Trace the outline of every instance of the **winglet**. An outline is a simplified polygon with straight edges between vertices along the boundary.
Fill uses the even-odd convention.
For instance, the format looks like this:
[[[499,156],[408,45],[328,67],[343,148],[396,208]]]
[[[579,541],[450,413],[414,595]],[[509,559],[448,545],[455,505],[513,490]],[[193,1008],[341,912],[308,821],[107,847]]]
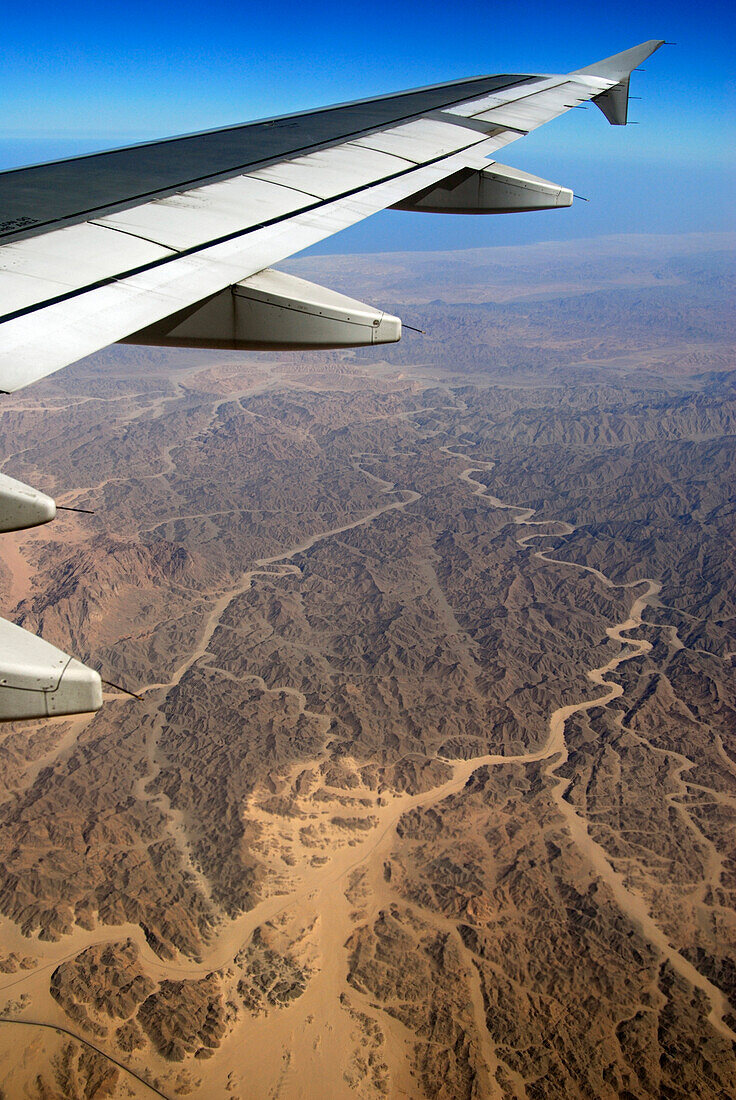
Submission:
[[[574,75],[590,76],[616,82],[613,86],[603,91],[593,100],[612,125],[625,125],[627,121],[630,76],[632,71],[664,44],[664,40],[650,40],[637,46],[602,60],[590,66],[574,71]]]

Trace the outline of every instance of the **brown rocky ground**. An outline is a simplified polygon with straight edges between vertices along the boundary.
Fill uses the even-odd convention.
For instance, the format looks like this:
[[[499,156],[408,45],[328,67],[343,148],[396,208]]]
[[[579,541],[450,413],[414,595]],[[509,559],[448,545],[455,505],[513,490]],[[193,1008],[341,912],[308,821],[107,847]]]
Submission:
[[[734,577],[735,398],[728,239],[687,237],[469,253],[353,260],[300,260],[294,268],[363,297],[382,284],[384,303],[429,332],[389,351],[383,363],[363,353],[274,358],[114,349],[2,402],[3,469],[96,514],[61,513],[50,527],[3,538],[0,586],[6,615],[85,658],[142,699],[112,693],[97,717],[4,727],[0,735],[0,1087],[6,1097],[226,1096],[231,1097],[724,1097],[736,1093],[736,863],[736,619]]]

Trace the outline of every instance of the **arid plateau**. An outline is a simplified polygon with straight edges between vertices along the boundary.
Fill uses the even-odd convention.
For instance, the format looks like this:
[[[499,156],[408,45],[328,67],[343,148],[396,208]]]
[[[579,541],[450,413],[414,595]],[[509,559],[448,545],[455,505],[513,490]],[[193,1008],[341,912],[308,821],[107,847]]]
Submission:
[[[451,253],[299,259],[290,270],[383,306],[417,328],[390,350],[272,356],[115,347],[0,402],[0,468],[85,512],[60,511],[54,523],[0,541],[1,613],[95,666],[112,686],[97,716],[0,726],[0,1094],[4,1099],[162,1097],[253,1099],[721,1098],[736,1096],[736,387],[733,236],[695,235],[631,237]]]

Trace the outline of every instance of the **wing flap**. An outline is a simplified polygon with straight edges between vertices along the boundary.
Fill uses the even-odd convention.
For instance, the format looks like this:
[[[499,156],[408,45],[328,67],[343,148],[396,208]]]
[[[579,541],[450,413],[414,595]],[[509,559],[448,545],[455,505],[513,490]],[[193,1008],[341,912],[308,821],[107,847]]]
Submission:
[[[507,125],[527,132],[542,125],[563,113],[569,108],[587,100],[591,97],[591,90],[582,83],[576,86],[576,82],[571,80],[545,90],[541,90],[515,102],[506,100],[472,115],[471,117],[502,126]]]
[[[558,87],[568,79],[564,76],[552,77],[535,76],[527,79],[522,86],[512,89],[497,89],[482,96],[447,108],[444,113],[464,117],[472,117],[477,116],[486,111],[510,102],[518,102],[538,95],[550,89]]]

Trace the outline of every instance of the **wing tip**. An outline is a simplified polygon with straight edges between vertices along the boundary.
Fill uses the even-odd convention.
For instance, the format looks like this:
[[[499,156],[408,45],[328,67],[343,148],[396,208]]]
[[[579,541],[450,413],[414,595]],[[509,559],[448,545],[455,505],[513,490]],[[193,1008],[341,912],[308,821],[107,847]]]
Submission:
[[[645,60],[665,44],[665,40],[649,40],[638,45],[599,61],[589,66],[574,71],[574,74],[594,76],[609,80],[613,80],[617,83],[627,79],[634,70]]]

